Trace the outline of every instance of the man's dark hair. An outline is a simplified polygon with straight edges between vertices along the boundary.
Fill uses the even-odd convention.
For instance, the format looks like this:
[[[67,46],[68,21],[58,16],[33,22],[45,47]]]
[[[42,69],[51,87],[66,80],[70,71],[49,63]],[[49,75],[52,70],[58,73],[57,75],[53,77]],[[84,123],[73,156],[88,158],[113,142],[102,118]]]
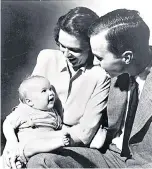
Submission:
[[[54,30],[54,36],[56,43],[58,43],[59,33],[60,29],[61,29],[66,32],[70,34],[75,36],[75,37],[84,39],[89,42],[88,31],[89,26],[97,19],[100,17],[96,14],[96,13],[89,9],[85,7],[77,7],[73,9],[72,9],[66,14],[62,16],[58,19],[58,21]]]
[[[122,55],[122,53],[128,50],[132,51],[133,53],[138,55],[141,56],[147,54],[149,46],[149,36],[150,32],[148,27],[139,14],[138,11],[132,10],[122,9],[119,9],[112,11],[101,17],[93,24],[91,25],[89,29],[88,34],[89,37],[98,34],[103,31],[107,30],[106,38],[109,44],[109,50],[113,53],[118,57]]]

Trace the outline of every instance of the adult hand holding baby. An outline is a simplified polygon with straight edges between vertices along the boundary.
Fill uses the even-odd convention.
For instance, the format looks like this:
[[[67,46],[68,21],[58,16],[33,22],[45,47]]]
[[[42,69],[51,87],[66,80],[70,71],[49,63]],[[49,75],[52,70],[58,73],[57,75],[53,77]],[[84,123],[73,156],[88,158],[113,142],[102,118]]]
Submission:
[[[7,141],[6,144],[5,148],[3,152],[2,158],[3,168],[6,169],[19,169],[23,166],[26,161],[25,160],[22,156],[21,154],[24,154],[20,152],[22,151],[20,147],[21,147],[18,142],[13,142]]]

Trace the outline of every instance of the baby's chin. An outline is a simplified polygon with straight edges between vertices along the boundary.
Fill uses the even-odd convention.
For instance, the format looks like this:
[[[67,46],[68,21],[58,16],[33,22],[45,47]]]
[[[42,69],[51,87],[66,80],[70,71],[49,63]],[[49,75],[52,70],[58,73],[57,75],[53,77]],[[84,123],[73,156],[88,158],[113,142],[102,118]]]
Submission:
[[[47,110],[49,110],[53,108],[54,106],[54,102],[53,104],[49,104],[47,107]]]
[[[54,107],[54,104],[50,105],[49,105],[45,107],[41,108],[35,108],[40,110],[43,111],[48,111]]]

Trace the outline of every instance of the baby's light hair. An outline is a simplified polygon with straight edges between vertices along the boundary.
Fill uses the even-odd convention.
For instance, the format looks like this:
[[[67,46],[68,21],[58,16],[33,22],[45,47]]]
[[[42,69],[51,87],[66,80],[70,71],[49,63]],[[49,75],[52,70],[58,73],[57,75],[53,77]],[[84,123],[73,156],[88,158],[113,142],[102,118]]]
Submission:
[[[23,103],[27,103],[24,101],[26,101],[28,89],[27,88],[27,83],[28,85],[30,81],[36,79],[43,79],[41,78],[45,79],[45,77],[37,75],[31,75],[33,76],[29,76],[23,80],[18,89],[19,95],[19,100]]]

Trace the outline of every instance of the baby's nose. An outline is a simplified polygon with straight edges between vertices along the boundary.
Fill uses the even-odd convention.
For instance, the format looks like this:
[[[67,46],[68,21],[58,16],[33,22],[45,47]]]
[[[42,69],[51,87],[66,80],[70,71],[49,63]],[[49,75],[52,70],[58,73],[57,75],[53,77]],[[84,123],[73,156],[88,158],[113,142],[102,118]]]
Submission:
[[[51,95],[53,94],[53,90],[49,90],[48,92],[50,96]]]

